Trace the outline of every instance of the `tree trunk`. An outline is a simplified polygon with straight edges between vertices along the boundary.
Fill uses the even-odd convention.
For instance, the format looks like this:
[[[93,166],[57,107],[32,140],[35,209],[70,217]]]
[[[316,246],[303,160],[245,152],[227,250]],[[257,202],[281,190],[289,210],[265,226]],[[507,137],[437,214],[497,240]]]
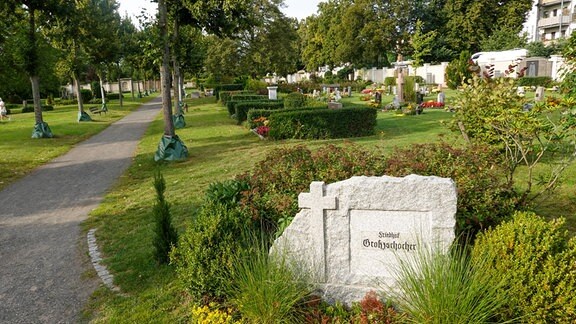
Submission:
[[[25,57],[26,63],[26,70],[30,78],[32,90],[35,118],[35,123],[39,124],[43,123],[43,119],[41,106],[40,91],[38,71],[39,60],[38,57],[38,50],[36,42],[35,8],[29,6],[29,20],[28,41],[28,50]]]
[[[77,77],[76,72],[75,73],[74,71],[72,76],[76,94],[77,94],[78,112],[81,116],[84,111],[83,106],[83,102],[81,93],[81,89],[80,84]]]
[[[165,0],[158,0],[159,21],[160,33],[163,49],[162,63],[160,68],[161,76],[162,98],[164,124],[165,122],[164,131],[164,135],[172,138],[175,134],[172,116],[170,86],[170,75],[169,66],[170,56],[167,21],[167,8]]]
[[[41,105],[40,93],[39,88],[40,88],[39,83],[39,77],[37,76],[31,76],[30,78],[31,82],[33,98],[34,109],[35,121],[36,124],[40,124],[43,123],[43,119]]]
[[[179,34],[179,25],[177,19],[174,19],[173,41],[173,45],[174,49],[172,54],[173,62],[173,71],[174,75],[173,82],[174,91],[175,111],[180,114],[180,102],[182,101],[181,90],[182,92],[181,83],[181,75],[179,65],[178,53],[177,53]]]
[[[104,105],[106,104],[105,92],[103,86],[103,81],[102,72],[98,74],[100,86],[101,98],[103,106]]]
[[[122,85],[120,76],[121,74],[120,67],[119,63],[117,63],[118,71],[119,74],[118,79],[119,97],[119,102],[121,109],[123,106],[123,96]]]

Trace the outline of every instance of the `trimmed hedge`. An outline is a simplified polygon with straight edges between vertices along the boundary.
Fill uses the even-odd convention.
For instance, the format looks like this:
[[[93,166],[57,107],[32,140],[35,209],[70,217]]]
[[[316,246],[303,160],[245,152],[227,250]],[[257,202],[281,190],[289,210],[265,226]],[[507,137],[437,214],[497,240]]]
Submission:
[[[244,84],[205,84],[201,85],[201,89],[209,88],[213,89],[213,95],[219,100],[221,99],[219,95],[221,91],[237,91],[244,90]]]
[[[288,112],[305,110],[318,109],[328,109],[324,104],[322,107],[313,107],[307,106],[309,107],[293,108],[285,108],[280,111],[276,110],[262,109],[252,109],[248,111],[247,116],[247,121],[248,121],[247,125],[249,129],[255,128],[260,124],[252,122],[260,117],[264,117],[267,119],[271,114],[281,112]]]
[[[239,90],[237,91],[221,91],[219,94],[219,98],[220,102],[224,105],[230,100],[231,100],[231,97],[235,95],[246,94],[254,94],[254,92],[252,91],[243,90]]]
[[[286,112],[282,111],[271,114],[268,118],[270,130],[269,137],[273,139],[317,139],[340,138],[357,137],[366,136],[374,134],[374,128],[376,124],[377,110],[365,107],[353,107],[355,108],[329,109],[311,109],[291,111]]]
[[[23,106],[19,104],[5,104],[5,108],[6,108],[7,115],[9,115],[13,113],[12,111],[14,111],[19,108]]]
[[[29,105],[24,108],[22,108],[22,113],[25,113],[34,112],[34,105]],[[47,105],[43,105],[42,107],[41,105],[41,110],[44,111],[52,111],[54,110],[53,106]]]
[[[288,94],[285,98],[284,103],[284,107],[287,108],[294,108],[305,107],[306,105],[306,97],[302,94],[298,92]]]
[[[518,86],[528,86],[528,87],[532,86],[536,87],[538,86],[542,86],[546,88],[552,87],[553,85],[553,81],[551,77],[543,76],[541,77],[525,77],[519,78],[517,82]]]
[[[235,95],[230,97],[226,104],[227,109],[230,116],[234,115],[236,111],[236,104],[240,102],[245,102],[249,101],[253,102],[260,101],[268,101],[268,96],[251,94],[241,94],[239,95]]]
[[[238,102],[235,106],[235,117],[237,121],[237,124],[241,124],[243,122],[247,120],[247,115],[249,111],[253,109],[266,110],[274,110],[283,109],[284,105],[283,101],[279,100],[269,100],[267,101],[260,101]]]
[[[106,100],[119,100],[120,98],[120,94],[118,93],[106,93]],[[124,98],[123,94],[122,97]]]

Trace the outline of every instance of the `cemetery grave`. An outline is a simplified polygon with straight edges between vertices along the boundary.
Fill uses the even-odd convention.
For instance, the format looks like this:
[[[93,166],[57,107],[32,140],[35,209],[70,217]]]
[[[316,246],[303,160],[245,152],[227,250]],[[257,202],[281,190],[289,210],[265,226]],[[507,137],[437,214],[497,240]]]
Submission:
[[[418,249],[448,249],[454,240],[456,204],[456,188],[452,180],[443,178],[412,175],[404,178],[384,177],[356,177],[343,181],[326,185],[322,182],[313,182],[310,186],[310,193],[300,193],[298,200],[301,210],[281,236],[276,241],[271,253],[294,259],[305,271],[309,271],[322,296],[330,302],[342,302],[349,305],[360,300],[371,290],[380,291],[388,287],[396,289],[394,272],[398,270],[398,258],[405,258],[407,254],[416,253]]]

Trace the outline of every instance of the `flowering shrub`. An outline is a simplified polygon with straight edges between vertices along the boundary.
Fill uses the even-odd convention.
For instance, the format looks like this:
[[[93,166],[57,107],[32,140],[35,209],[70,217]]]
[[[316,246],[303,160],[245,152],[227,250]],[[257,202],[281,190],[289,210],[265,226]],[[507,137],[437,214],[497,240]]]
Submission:
[[[362,300],[353,304],[351,308],[339,303],[331,305],[323,301],[318,297],[314,296],[306,303],[306,319],[305,323],[348,323],[361,324],[380,323],[384,324],[401,323],[406,319],[405,314],[401,314],[391,306],[381,301],[374,291],[369,291]]]
[[[255,130],[256,133],[261,136],[266,137],[268,134],[270,130],[270,127],[266,126],[258,126]]]
[[[440,102],[432,101],[428,101],[420,104],[421,107],[424,108],[441,108],[445,106],[445,104]]]
[[[283,227],[288,225],[293,217],[298,211],[297,197],[299,193],[307,191],[311,182],[316,180],[330,183],[347,179],[354,175],[383,175],[383,158],[359,147],[350,144],[342,147],[331,145],[322,147],[314,153],[304,146],[300,146],[275,150],[255,166],[253,170],[239,176],[238,179],[249,183],[250,190],[242,193],[243,197],[240,202],[240,206],[255,220],[262,222],[269,231],[281,233]]]
[[[360,92],[363,94],[371,94],[373,90],[371,89],[365,89]]]
[[[256,134],[261,138],[264,138],[268,136],[270,129],[268,125],[269,121],[266,117],[262,116],[257,118],[252,121],[252,125],[256,126],[251,130]]]
[[[456,148],[444,143],[438,144],[421,144],[402,149],[397,149],[387,158],[385,174],[402,177],[413,173],[425,176],[432,175],[454,179],[458,191],[457,210],[456,218],[457,222],[456,234],[464,241],[471,241],[478,231],[496,225],[509,216],[516,207],[516,194],[500,175],[501,170],[497,167],[502,164],[499,156],[496,152],[484,146],[472,146],[465,149]]]

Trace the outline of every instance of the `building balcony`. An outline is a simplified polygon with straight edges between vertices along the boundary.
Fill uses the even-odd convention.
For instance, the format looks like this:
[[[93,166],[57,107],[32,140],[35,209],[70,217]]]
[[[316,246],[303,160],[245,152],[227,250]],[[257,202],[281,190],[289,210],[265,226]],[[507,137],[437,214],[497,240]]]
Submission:
[[[558,26],[560,25],[560,17],[562,25],[567,25],[573,22],[573,16],[571,15],[562,15],[564,16],[559,16],[546,18],[542,18],[538,20],[538,27],[541,28],[548,28]]]
[[[542,7],[550,6],[555,5],[562,4],[566,5],[570,3],[570,1],[568,0],[540,0],[538,5]]]

